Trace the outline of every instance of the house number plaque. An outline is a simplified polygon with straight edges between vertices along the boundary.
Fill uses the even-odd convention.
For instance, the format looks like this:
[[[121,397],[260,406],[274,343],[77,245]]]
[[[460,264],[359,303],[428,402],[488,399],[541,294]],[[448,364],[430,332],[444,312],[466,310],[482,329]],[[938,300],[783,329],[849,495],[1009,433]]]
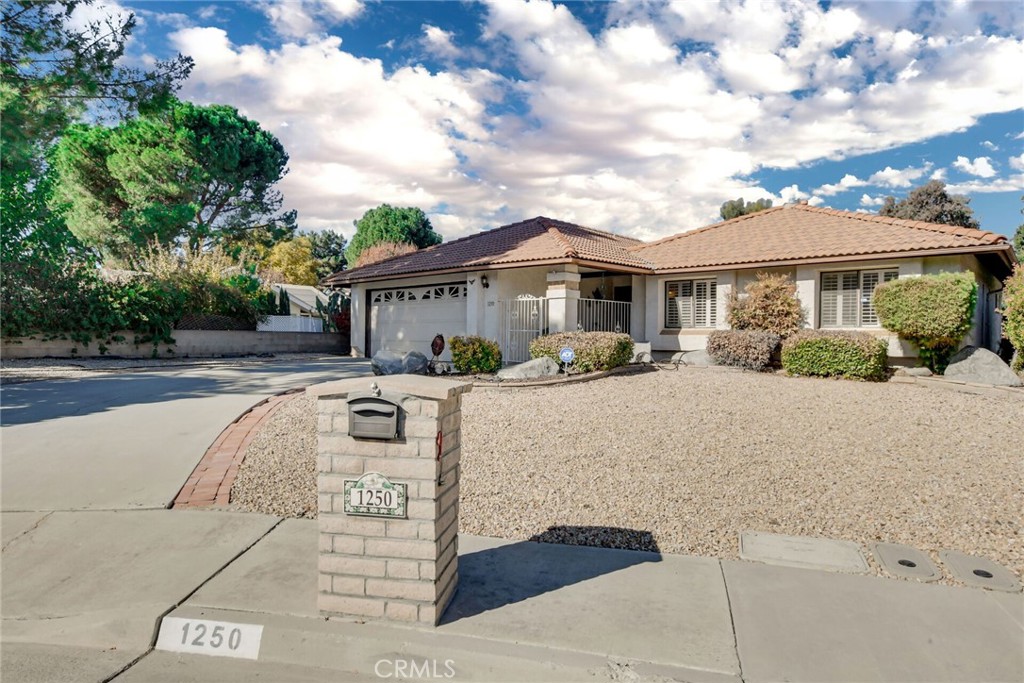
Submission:
[[[407,519],[407,485],[403,483],[393,483],[385,476],[376,472],[370,472],[355,480],[344,480],[344,510],[346,514],[391,518]]]

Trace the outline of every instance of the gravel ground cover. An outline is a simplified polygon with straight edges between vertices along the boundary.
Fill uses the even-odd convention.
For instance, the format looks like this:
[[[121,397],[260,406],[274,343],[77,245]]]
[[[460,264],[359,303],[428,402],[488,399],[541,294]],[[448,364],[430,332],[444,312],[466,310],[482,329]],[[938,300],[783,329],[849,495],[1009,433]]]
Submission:
[[[775,375],[686,368],[638,375],[614,376],[587,383],[508,391],[478,389],[464,397],[461,510],[461,532],[516,539],[542,538],[559,542],[654,549],[666,552],[737,558],[739,532],[747,530],[851,540],[867,548],[874,541],[902,542],[932,554],[943,548],[983,555],[1024,576],[1022,463],[1020,436],[1024,402],[903,385],[784,377]],[[251,509],[285,515],[290,508],[315,517],[315,404],[302,396],[284,406],[252,444],[235,486],[260,491],[262,503],[247,503]],[[249,491],[237,501],[256,499]]]

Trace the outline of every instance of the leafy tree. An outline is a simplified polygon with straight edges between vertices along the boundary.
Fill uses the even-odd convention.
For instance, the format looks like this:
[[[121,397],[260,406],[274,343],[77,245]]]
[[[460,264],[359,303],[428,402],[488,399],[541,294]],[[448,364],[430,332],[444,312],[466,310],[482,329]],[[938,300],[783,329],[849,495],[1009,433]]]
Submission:
[[[355,221],[356,232],[345,251],[345,255],[348,263],[357,263],[361,252],[365,249],[381,242],[408,243],[418,248],[422,248],[442,243],[443,237],[433,230],[429,220],[421,209],[413,207],[401,208],[384,204],[368,211],[359,220]]]
[[[1013,368],[1017,373],[1024,373],[1024,267],[1018,264],[1009,278],[1004,282],[1003,303],[1001,311],[1003,318],[1003,336],[1011,342],[1014,347]]]
[[[347,263],[345,255],[346,240],[341,233],[329,229],[317,232],[300,232],[299,236],[306,238],[310,241],[312,248],[312,255],[316,263],[316,271],[318,280],[340,271],[346,267]]]
[[[310,238],[302,236],[291,240],[280,242],[273,246],[265,263],[266,267],[279,273],[285,283],[304,285],[316,285],[319,279],[317,275],[317,263],[313,256]]]
[[[973,218],[973,211],[969,206],[970,199],[965,196],[947,194],[945,183],[938,180],[933,180],[911,191],[906,198],[898,201],[890,195],[879,211],[878,215],[904,219],[946,224],[976,229],[980,228],[978,221]]]
[[[744,215],[761,211],[772,207],[773,203],[771,199],[760,199],[754,202],[744,202],[743,197],[728,201],[723,203],[720,209],[720,214],[723,219],[727,220]]]
[[[10,0],[3,4],[0,16],[4,40],[0,41],[0,131],[3,143],[3,171],[13,173],[40,168],[43,152],[66,126],[77,118],[91,105],[97,114],[103,109],[122,114],[139,109],[145,110],[161,106],[192,69],[192,59],[179,55],[173,60],[156,63],[153,69],[146,71],[119,66],[118,62],[136,22],[134,15],[127,13],[89,22],[84,26],[74,24],[70,18],[76,8],[92,4],[93,0]]]
[[[50,158],[57,173],[56,200],[67,204],[69,225],[81,241],[100,250],[106,256],[129,262],[136,249],[154,240],[165,245],[184,239],[192,250],[219,244],[235,252],[249,243],[271,245],[294,233],[295,211],[279,213],[284,199],[273,185],[285,174],[288,157],[277,138],[226,105],[201,106],[176,100],[168,110],[144,115],[111,128],[79,124],[67,129]]]
[[[416,246],[405,242],[379,242],[363,250],[355,262],[355,267],[361,267],[417,251]]]

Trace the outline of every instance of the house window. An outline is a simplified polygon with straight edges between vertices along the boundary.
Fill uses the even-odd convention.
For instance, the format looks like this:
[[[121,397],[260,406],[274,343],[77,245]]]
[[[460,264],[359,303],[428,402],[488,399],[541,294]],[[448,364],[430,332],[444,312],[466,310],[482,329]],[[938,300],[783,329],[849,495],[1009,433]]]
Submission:
[[[715,279],[687,280],[666,282],[666,300],[665,323],[666,328],[692,328],[715,327],[717,322],[717,283]]]
[[[871,302],[874,289],[881,283],[897,279],[898,270],[873,270],[871,271],[856,271],[823,273],[821,279],[821,327],[879,327],[879,320]]]

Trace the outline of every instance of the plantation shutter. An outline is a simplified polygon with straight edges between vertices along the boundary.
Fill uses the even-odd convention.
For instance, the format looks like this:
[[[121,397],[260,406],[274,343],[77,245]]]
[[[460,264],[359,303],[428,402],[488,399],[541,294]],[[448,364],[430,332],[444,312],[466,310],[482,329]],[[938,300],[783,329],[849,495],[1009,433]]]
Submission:
[[[861,314],[861,326],[873,326],[878,325],[878,319],[871,302],[875,287],[879,284],[880,272],[876,271],[872,271],[862,273],[861,280],[861,296],[860,300]]]
[[[717,311],[717,282],[713,280],[694,281],[695,299],[695,306],[694,327],[712,327],[716,325]]]
[[[680,328],[680,323],[678,309],[676,305],[676,300],[679,295],[679,282],[670,282],[666,284],[666,299],[665,326],[668,328]]]
[[[888,271],[867,271],[862,273],[861,280],[861,326],[876,326],[880,324],[872,302],[875,288],[882,282],[888,282],[898,278],[898,271],[892,270]]]
[[[684,281],[677,283],[679,286],[679,295],[676,301],[676,306],[678,314],[679,326],[683,328],[689,328],[694,326],[694,285],[693,281]]]
[[[838,324],[845,327],[856,327],[858,323],[859,291],[859,278],[857,272],[840,273],[840,286],[839,301],[840,320]]]
[[[821,296],[821,327],[834,327],[838,326],[838,293],[839,273],[826,273],[822,275]]]

